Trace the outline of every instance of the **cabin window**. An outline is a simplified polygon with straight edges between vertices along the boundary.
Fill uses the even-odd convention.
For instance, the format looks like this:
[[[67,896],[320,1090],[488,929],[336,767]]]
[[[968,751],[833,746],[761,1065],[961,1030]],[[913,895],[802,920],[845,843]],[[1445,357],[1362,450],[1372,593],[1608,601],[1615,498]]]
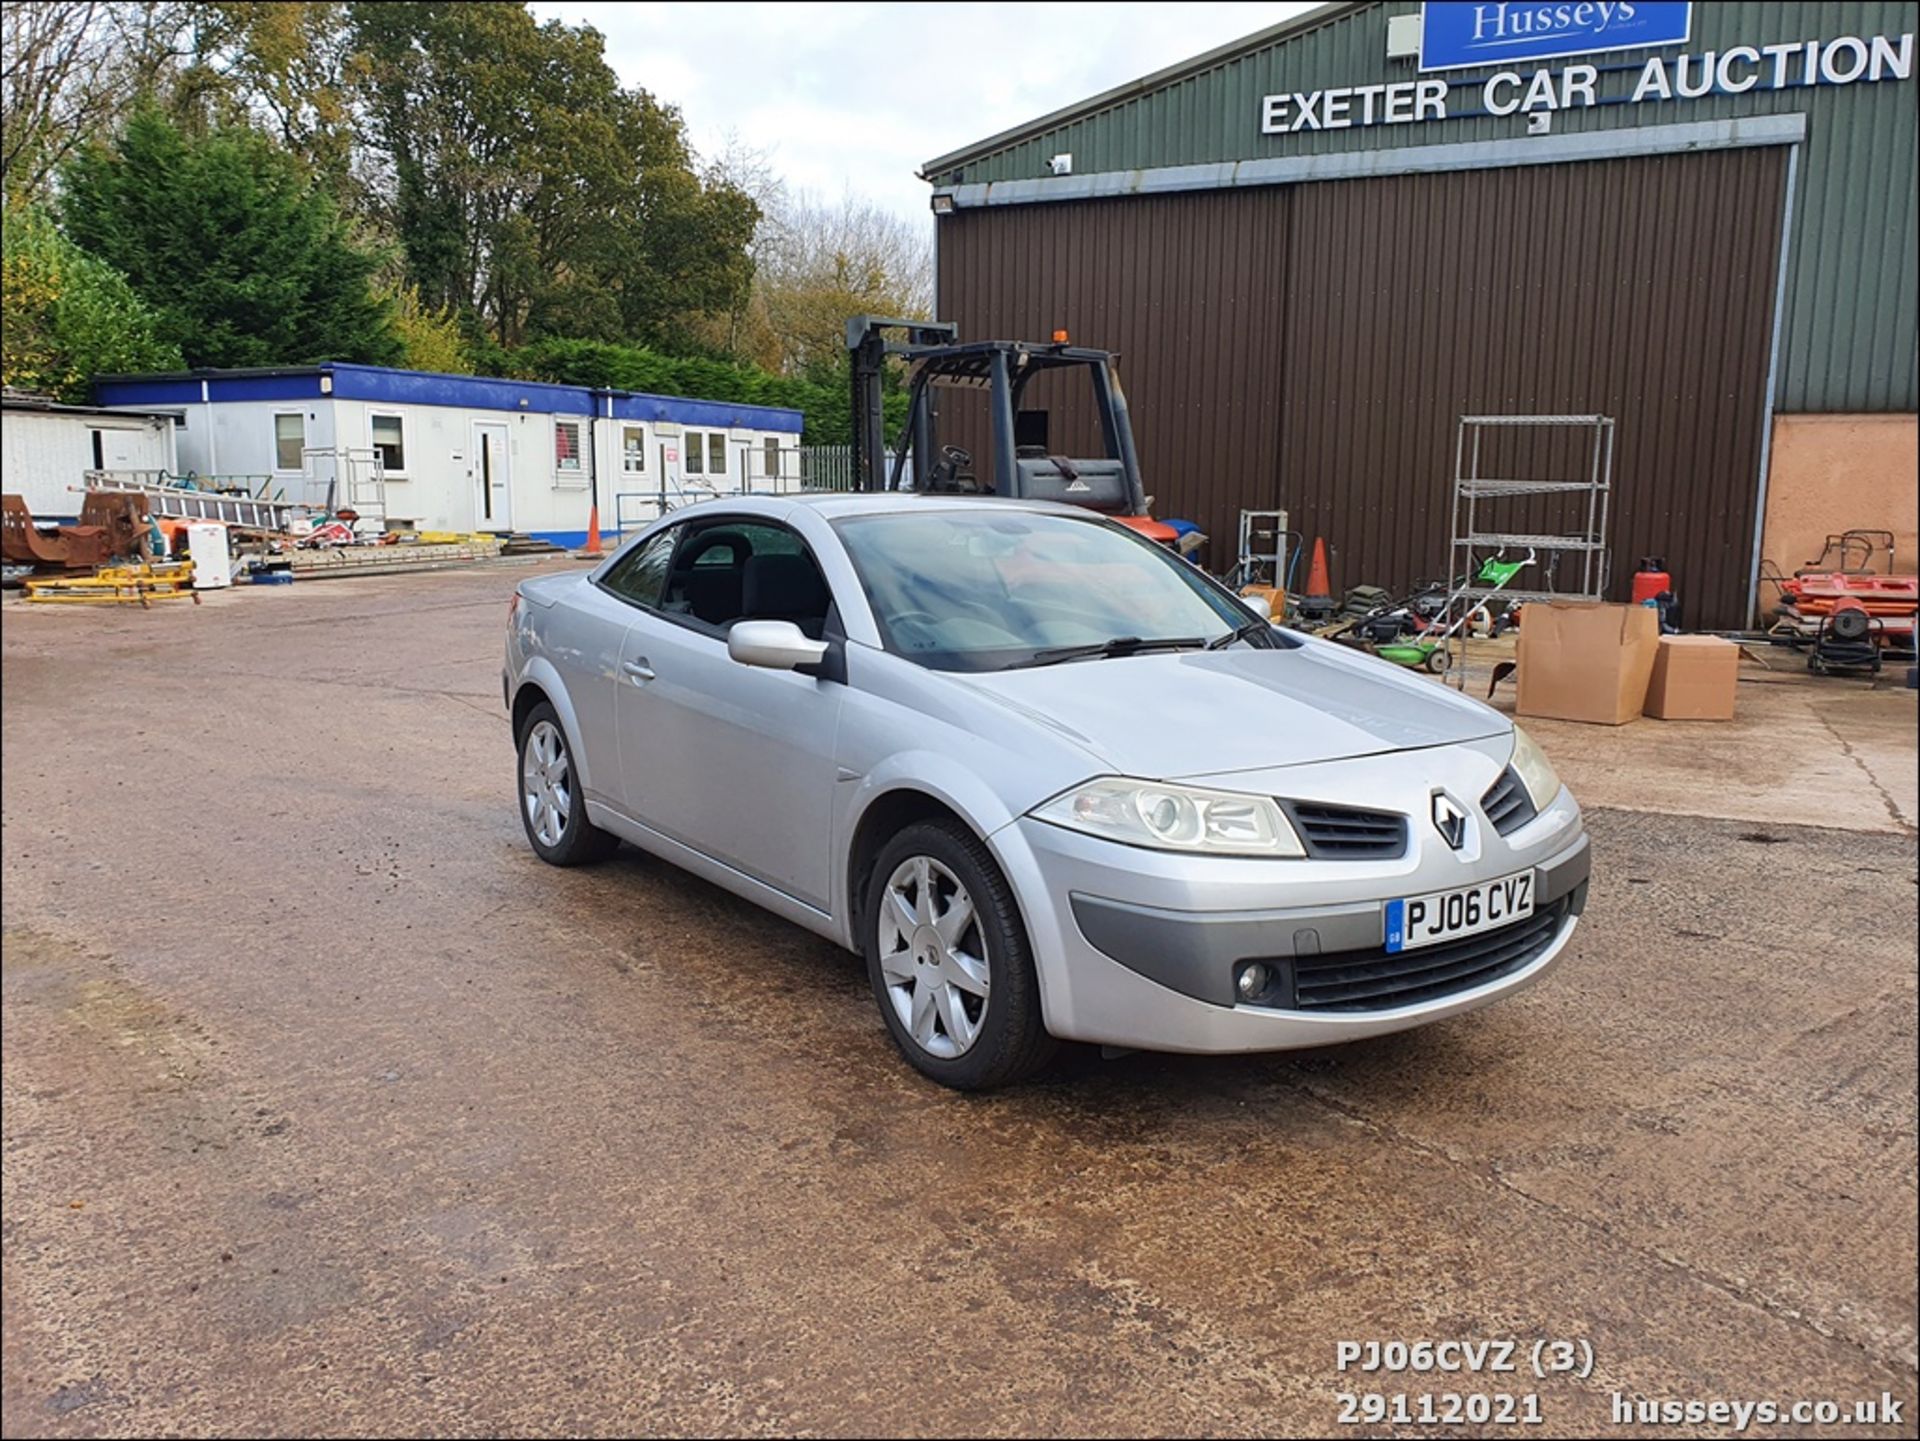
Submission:
[[[402,416],[395,414],[375,414],[370,417],[372,444],[387,475],[405,472],[404,424]]]
[[[644,427],[636,425],[627,425],[622,427],[622,470],[625,475],[640,475],[645,473],[645,436]]]
[[[556,474],[579,475],[583,470],[581,431],[583,426],[578,420],[556,420],[554,424]]]
[[[274,414],[275,470],[283,472],[298,472],[304,469],[305,431],[305,414],[300,412]]]

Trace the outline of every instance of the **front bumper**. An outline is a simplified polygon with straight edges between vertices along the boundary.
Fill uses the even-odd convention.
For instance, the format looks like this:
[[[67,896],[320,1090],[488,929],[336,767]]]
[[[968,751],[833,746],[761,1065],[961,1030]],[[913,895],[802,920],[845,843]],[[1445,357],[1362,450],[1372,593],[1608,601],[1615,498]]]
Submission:
[[[1534,820],[1502,838],[1475,808],[1474,833],[1461,853],[1452,851],[1416,823],[1407,855],[1390,861],[1276,861],[1176,855],[1121,846],[1026,817],[994,837],[1029,924],[1048,1029],[1065,1038],[1129,1048],[1190,1052],[1245,1052],[1318,1046],[1406,1029],[1490,1003],[1540,978],[1559,960],[1577,924],[1590,868],[1590,846],[1571,795],[1564,790]],[[1518,965],[1489,981],[1388,1009],[1309,1010],[1236,1003],[1232,982],[1238,964],[1251,959],[1280,962],[1381,947],[1389,899],[1458,887],[1530,869],[1534,872],[1536,916],[1554,909],[1560,917]],[[1457,795],[1480,796],[1500,767],[1469,750],[1452,756],[1422,754],[1420,796],[1432,782]],[[1314,767],[1291,779],[1289,790],[1312,784]]]

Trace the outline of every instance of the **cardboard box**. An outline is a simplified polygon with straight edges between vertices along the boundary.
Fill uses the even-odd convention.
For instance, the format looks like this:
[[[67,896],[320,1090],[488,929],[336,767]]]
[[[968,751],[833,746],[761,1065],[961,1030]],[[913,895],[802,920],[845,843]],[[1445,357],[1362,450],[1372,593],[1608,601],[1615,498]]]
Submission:
[[[1516,656],[1518,666],[1516,711],[1519,715],[1618,725],[1642,715],[1659,640],[1658,614],[1650,606],[1554,601],[1522,606]]]
[[[1730,720],[1734,716],[1739,650],[1734,643],[1716,636],[1668,635],[1659,639],[1644,710],[1646,716],[1669,720]]]

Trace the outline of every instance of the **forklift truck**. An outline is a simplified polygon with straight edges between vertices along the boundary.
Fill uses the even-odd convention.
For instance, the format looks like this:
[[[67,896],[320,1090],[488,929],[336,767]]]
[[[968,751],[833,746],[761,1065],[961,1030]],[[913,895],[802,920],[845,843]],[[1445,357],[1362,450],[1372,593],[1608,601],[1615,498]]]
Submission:
[[[1007,341],[961,342],[953,323],[858,316],[846,321],[853,403],[853,466],[855,486],[864,491],[899,490],[945,493],[989,493],[1081,505],[1100,512],[1162,544],[1175,544],[1177,532],[1149,516],[1125,399],[1109,352],[1068,344],[1063,333],[1050,344]],[[1042,413],[1020,408],[1027,386],[1039,375],[1078,371],[1089,380],[1106,455],[1080,459],[1048,452]],[[940,443],[936,388],[962,385],[987,392],[991,429],[993,485],[983,487],[973,471],[973,456],[961,446]],[[884,438],[882,378],[887,357],[903,357],[909,366],[909,417],[890,465]]]

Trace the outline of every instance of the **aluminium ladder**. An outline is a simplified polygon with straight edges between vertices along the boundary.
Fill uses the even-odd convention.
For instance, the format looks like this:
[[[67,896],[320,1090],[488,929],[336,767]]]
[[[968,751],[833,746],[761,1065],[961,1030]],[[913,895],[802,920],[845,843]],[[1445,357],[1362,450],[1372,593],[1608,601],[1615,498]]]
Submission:
[[[215,521],[244,528],[274,532],[286,530],[293,512],[304,512],[308,507],[297,502],[272,500],[201,489],[177,483],[160,471],[113,471],[91,470],[84,472],[85,491],[139,494],[151,515],[172,519]]]

